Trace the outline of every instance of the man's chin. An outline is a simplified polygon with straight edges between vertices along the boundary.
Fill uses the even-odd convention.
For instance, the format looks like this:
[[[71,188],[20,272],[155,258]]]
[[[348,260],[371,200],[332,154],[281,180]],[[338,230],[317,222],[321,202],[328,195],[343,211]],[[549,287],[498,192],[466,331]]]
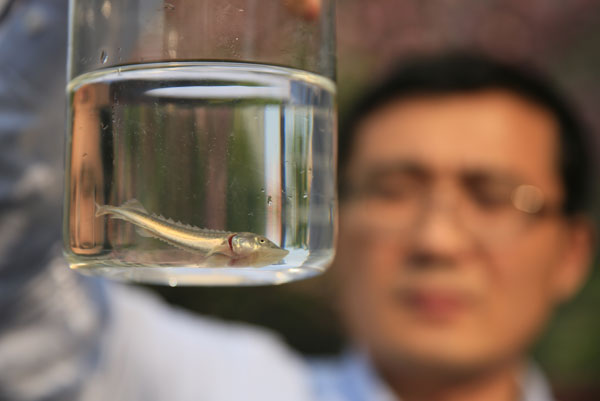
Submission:
[[[473,349],[436,347],[430,344],[421,346],[404,344],[386,347],[373,353],[376,363],[386,367],[385,369],[398,370],[412,374],[419,377],[431,377],[446,378],[452,380],[465,379],[483,374],[508,361],[508,355],[494,355]]]

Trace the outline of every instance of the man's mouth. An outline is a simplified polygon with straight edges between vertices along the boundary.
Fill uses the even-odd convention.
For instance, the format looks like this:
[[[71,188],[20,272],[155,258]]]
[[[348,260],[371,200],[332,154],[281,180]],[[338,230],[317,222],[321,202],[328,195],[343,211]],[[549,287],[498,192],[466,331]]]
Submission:
[[[404,289],[399,292],[399,298],[403,306],[409,310],[415,317],[434,323],[447,323],[456,319],[468,309],[471,304],[471,298],[462,292],[454,290],[438,288],[413,288],[409,289]]]

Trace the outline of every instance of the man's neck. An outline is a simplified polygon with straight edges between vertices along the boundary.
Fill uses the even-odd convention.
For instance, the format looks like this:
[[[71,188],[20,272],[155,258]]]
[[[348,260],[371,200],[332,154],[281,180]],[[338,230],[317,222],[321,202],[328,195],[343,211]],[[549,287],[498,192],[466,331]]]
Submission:
[[[391,390],[403,401],[516,401],[520,400],[521,394],[519,379],[522,375],[524,368],[522,362],[512,362],[477,374],[457,376],[445,374],[427,369],[401,368],[390,369],[386,368],[379,368],[378,371]]]

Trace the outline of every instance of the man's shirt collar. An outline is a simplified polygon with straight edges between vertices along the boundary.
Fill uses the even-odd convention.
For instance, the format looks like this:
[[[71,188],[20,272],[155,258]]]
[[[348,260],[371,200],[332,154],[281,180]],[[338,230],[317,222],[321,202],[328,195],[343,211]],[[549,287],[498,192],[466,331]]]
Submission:
[[[400,401],[375,370],[366,353],[353,349],[346,352],[340,357],[335,360],[312,362],[312,374],[317,393],[316,399],[322,401]],[[530,363],[522,379],[522,395],[520,401],[554,401],[550,388],[543,374],[535,364]]]

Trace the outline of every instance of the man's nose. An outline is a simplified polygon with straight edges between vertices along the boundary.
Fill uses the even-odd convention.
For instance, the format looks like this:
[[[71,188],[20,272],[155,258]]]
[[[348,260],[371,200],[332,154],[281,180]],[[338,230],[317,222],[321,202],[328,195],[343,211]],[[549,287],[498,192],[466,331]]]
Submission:
[[[473,245],[473,238],[465,228],[460,215],[460,199],[454,191],[444,189],[434,194],[425,205],[417,220],[411,240],[411,263],[416,267],[427,267],[431,268],[453,266],[465,255]]]

